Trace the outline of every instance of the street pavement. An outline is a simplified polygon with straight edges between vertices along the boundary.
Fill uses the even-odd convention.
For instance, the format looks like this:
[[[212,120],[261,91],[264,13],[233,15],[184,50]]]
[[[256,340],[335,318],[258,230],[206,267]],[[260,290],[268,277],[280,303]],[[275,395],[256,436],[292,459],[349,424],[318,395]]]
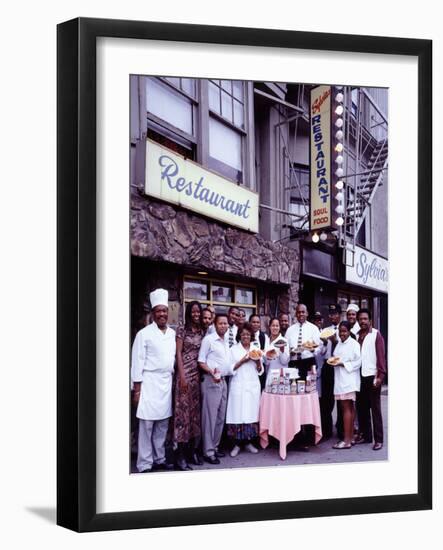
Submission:
[[[372,461],[383,461],[388,459],[387,421],[388,417],[388,403],[387,386],[382,389],[381,403],[384,426],[384,447],[378,451],[373,451],[372,444],[361,444],[345,450],[336,450],[331,447],[338,440],[334,437],[321,443],[314,447],[310,447],[309,452],[297,451],[290,444],[287,449],[287,456],[285,460],[280,459],[277,440],[273,440],[268,448],[260,450],[256,455],[242,450],[236,458],[229,457],[230,448],[222,449],[227,455],[220,459],[220,465],[210,465],[205,462],[203,466],[192,465],[192,470],[219,469],[271,467],[281,467],[287,465],[320,464]],[[133,456],[131,472],[136,472]]]

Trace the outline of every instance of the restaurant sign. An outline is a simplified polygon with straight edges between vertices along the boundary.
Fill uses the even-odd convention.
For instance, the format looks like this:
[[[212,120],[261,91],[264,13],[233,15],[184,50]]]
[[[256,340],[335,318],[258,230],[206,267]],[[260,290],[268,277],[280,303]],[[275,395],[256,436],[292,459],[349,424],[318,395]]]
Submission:
[[[353,266],[346,265],[346,280],[351,283],[377,290],[386,293],[388,292],[388,285],[389,265],[388,260],[360,247],[356,247],[354,258]]]
[[[147,139],[146,146],[146,161],[145,194],[169,202],[202,214],[206,216],[240,228],[254,232],[258,232],[258,217],[259,195],[220,176],[152,141]]]
[[[319,86],[311,89],[310,107],[310,231],[332,227],[331,200],[331,187],[332,183],[331,164],[331,86]]]

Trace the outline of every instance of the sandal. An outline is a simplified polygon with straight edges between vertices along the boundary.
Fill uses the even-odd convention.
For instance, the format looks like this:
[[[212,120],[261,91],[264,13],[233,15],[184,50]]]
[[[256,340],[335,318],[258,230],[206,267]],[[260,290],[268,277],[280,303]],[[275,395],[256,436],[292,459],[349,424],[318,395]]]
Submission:
[[[340,450],[345,449],[349,449],[353,446],[349,443],[348,444],[343,441],[339,441],[331,448],[335,449],[339,449]]]

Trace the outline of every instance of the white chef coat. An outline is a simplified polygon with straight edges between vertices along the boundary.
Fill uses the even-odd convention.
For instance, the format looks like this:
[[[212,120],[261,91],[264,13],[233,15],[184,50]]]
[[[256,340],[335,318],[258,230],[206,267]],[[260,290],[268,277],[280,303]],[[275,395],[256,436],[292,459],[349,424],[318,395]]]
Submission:
[[[176,332],[167,326],[165,333],[153,322],[139,331],[136,336],[132,348],[132,355],[131,374],[132,382],[141,382],[141,393],[136,415],[139,419],[148,420],[161,420],[172,416],[172,383],[176,350]]]
[[[334,395],[336,395],[360,390],[360,375],[361,359],[360,346],[356,340],[349,336],[345,342],[339,341],[336,346],[334,352],[334,356],[340,358],[340,362],[344,364],[344,367],[334,367]]]
[[[222,376],[226,376],[232,374],[232,370],[230,366],[229,349],[229,345],[225,338],[218,335],[217,332],[205,335],[202,341],[198,357],[198,362],[205,363],[213,372],[216,367]]]
[[[226,423],[231,424],[246,424],[258,422],[259,418],[259,410],[261,390],[259,375],[263,373],[263,364],[259,372],[257,371],[256,362],[252,360],[248,360],[233,372],[229,387],[227,410]],[[230,358],[231,370],[233,370],[234,365],[248,353],[240,342],[230,348]]]
[[[351,332],[355,335],[357,335],[360,329],[360,326],[357,320],[351,329]]]
[[[265,355],[263,360],[266,370],[266,382],[267,384],[270,371],[274,369],[278,369],[287,367],[289,360],[289,346],[285,344],[283,352],[280,352],[280,348],[275,347],[269,340],[268,346],[265,349],[265,354],[268,350],[273,349],[277,349],[277,357],[272,359],[268,359]],[[275,341],[282,337],[280,333]]]
[[[305,321],[302,325],[302,344],[309,340],[314,342],[319,345],[313,352],[304,349],[301,356],[302,359],[311,358],[319,352],[321,347],[320,332],[317,326],[312,323]],[[298,348],[298,340],[300,323],[296,322],[287,329],[285,337],[288,342],[289,348]]]

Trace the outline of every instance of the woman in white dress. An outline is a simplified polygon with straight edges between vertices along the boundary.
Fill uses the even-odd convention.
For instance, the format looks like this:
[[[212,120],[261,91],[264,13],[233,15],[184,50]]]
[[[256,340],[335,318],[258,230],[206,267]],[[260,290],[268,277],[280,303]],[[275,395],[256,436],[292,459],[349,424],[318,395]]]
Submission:
[[[258,435],[259,408],[260,402],[260,386],[259,375],[263,373],[262,359],[251,360],[248,352],[258,349],[250,344],[254,337],[254,332],[250,324],[246,323],[239,331],[240,341],[230,349],[230,361],[233,374],[230,381],[226,415],[227,433],[234,444],[229,456],[234,457],[238,455],[243,444],[246,451],[257,454],[258,450],[250,441]]]
[[[274,342],[278,343],[282,338],[280,328],[280,323],[278,318],[275,317],[270,319],[269,328],[269,344],[265,351],[264,363],[266,371],[266,385],[268,385],[268,380],[271,370],[289,366],[288,365],[289,359],[289,350],[288,345],[275,345]]]
[[[347,321],[342,321],[339,325],[339,340],[334,350],[334,355],[332,359],[337,358],[337,363],[333,365],[335,367],[334,374],[334,395],[336,400],[341,408],[343,417],[344,436],[344,440],[336,443],[332,448],[339,449],[350,449],[353,443],[353,430],[355,413],[354,404],[356,397],[356,392],[360,390],[360,373],[361,361],[360,346],[351,333],[351,324]]]

